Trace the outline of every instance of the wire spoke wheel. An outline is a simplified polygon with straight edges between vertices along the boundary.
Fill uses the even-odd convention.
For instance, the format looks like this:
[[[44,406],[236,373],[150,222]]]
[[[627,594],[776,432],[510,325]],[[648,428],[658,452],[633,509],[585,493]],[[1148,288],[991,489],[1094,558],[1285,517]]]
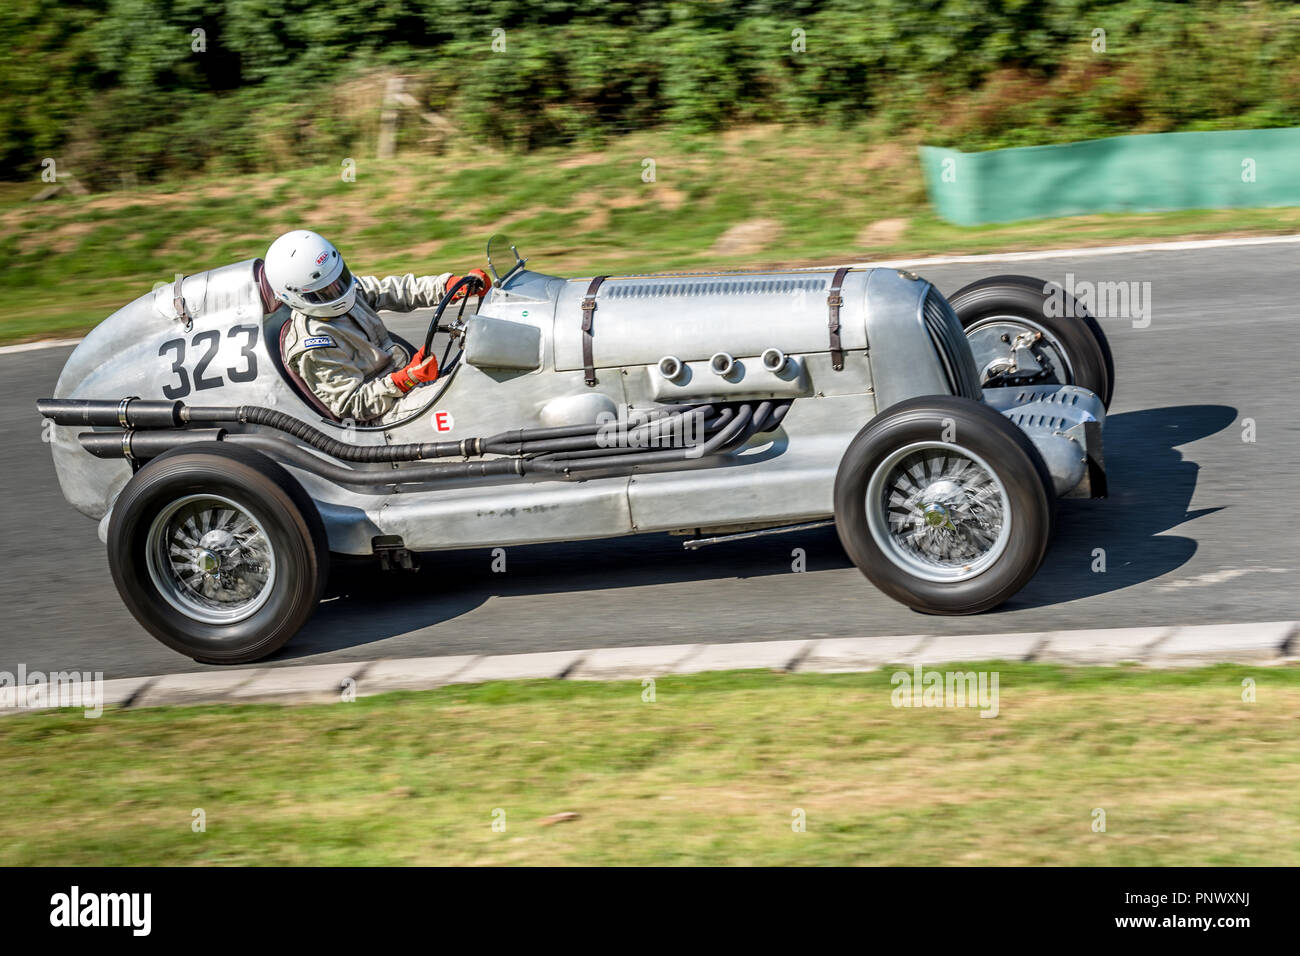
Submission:
[[[118,592],[136,620],[164,644],[203,663],[236,664],[261,659],[278,650],[304,625],[319,603],[328,573],[329,541],[314,501],[283,467],[258,452],[219,442],[200,442],[165,452],[142,467],[125,485],[111,512],[107,538],[109,565]]]
[[[934,582],[958,582],[975,576],[997,561],[1006,547],[1011,528],[1011,508],[1007,492],[992,466],[973,452],[950,443],[935,441],[909,444],[894,451],[874,471],[866,489],[866,514],[871,534],[887,557],[915,576]]]
[[[159,511],[146,536],[147,561],[150,577],[164,599],[182,613],[204,624],[232,624],[250,617],[264,605],[274,586],[276,575],[275,554],[264,527],[244,508],[228,498],[214,495],[188,495]]]

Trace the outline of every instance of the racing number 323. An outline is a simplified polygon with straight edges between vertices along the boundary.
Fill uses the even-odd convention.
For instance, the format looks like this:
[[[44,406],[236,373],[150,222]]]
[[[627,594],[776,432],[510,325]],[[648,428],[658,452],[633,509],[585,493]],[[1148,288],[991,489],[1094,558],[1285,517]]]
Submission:
[[[193,391],[220,387],[226,383],[220,375],[208,375],[208,368],[220,348],[222,336],[220,330],[205,330],[194,335],[190,343],[195,351],[203,350],[194,368]],[[179,338],[166,341],[160,347],[158,355],[172,358],[171,370],[178,381],[163,386],[163,393],[169,400],[182,398],[191,392],[191,378],[185,365],[186,355],[186,340]],[[259,332],[258,326],[241,325],[232,327],[227,332],[228,337],[244,336],[240,354],[244,362],[243,366],[227,368],[225,372],[231,382],[238,383],[250,382],[256,379],[258,372],[255,349]]]

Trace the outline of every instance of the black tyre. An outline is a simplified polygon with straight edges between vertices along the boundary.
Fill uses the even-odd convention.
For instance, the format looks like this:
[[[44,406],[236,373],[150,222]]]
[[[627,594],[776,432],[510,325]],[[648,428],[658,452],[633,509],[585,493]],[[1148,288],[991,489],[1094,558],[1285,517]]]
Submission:
[[[194,444],[166,453],[146,465],[128,483],[115,503],[108,530],[108,558],[114,581],[125,604],[140,624],[166,645],[203,663],[232,664],[262,659],[282,646],[302,627],[319,603],[328,572],[328,545],[324,527],[310,497],[283,467],[258,452],[223,443]]]
[[[880,591],[918,611],[941,614],[974,614],[996,606],[1018,592],[1039,568],[1050,542],[1056,502],[1048,469],[1031,441],[1005,417],[983,404],[960,397],[930,396],[900,402],[876,416],[852,441],[838,469],[834,492],[834,511],[838,535],[851,560]]]
[[[1062,289],[1051,290],[1043,280],[1025,276],[1003,275],[977,281],[962,288],[948,299],[965,329],[984,386],[1061,383],[1081,385],[1097,394],[1108,408],[1113,394],[1115,374],[1111,349],[1096,319]],[[1023,332],[1036,340],[1026,347],[1039,368],[1011,368],[1012,346]]]

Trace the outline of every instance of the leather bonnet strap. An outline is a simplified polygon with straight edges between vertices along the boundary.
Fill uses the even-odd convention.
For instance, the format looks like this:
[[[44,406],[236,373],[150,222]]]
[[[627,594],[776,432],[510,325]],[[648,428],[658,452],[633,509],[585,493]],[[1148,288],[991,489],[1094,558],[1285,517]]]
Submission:
[[[589,387],[595,386],[597,382],[595,375],[593,352],[594,337],[593,332],[593,319],[596,308],[596,295],[602,283],[608,277],[602,275],[592,279],[582,303],[582,344],[585,379],[585,384]]]
[[[829,314],[828,322],[830,350],[833,369],[840,372],[844,366],[844,359],[840,335],[840,311],[843,301],[841,294],[841,290],[845,276],[851,270],[847,267],[842,267],[835,272],[827,299]]]

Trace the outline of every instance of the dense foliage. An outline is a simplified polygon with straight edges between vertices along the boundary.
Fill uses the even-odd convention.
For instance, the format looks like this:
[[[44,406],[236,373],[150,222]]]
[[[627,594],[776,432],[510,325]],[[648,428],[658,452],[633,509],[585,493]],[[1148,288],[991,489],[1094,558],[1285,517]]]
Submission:
[[[666,125],[695,130],[752,122],[870,124],[875,133],[918,132],[931,142],[975,148],[1166,130],[1300,125],[1300,10],[1288,3],[1169,2],[1165,0],[475,0],[357,0],[335,5],[294,0],[6,0],[0,11],[0,149],[6,178],[28,179],[50,155],[81,179],[99,184],[216,169],[252,170],[320,162],[373,149],[385,76],[401,73],[424,103],[480,141],[516,149],[604,137],[632,128]],[[418,146],[425,126],[405,125],[406,145]],[[1105,52],[1096,51],[1095,30],[1105,30]]]

